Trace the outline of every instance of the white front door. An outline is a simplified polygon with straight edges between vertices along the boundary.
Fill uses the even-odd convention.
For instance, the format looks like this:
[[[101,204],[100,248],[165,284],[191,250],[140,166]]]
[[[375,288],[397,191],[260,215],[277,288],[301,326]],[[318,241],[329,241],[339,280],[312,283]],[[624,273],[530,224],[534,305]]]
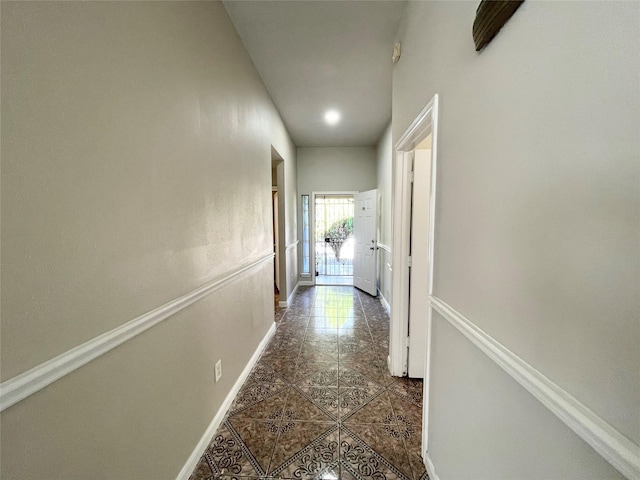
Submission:
[[[353,277],[354,286],[368,293],[373,296],[377,296],[376,273],[376,251],[377,245],[376,232],[377,210],[377,190],[373,189],[365,192],[354,194],[355,211],[353,229],[355,241],[355,252],[353,270],[354,279]]]

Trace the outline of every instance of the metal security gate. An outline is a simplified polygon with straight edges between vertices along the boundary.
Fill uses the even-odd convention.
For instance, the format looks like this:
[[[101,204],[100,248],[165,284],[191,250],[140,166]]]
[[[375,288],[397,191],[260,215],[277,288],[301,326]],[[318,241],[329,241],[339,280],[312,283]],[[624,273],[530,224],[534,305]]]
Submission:
[[[354,240],[353,235],[354,199],[352,194],[315,194],[315,265],[316,285],[330,285],[339,284],[352,285],[353,277]]]

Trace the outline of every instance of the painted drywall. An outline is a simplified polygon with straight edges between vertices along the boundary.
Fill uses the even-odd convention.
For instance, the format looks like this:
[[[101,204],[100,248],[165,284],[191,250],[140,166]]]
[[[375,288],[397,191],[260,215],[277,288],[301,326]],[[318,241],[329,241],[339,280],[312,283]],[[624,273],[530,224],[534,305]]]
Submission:
[[[297,176],[298,194],[310,194],[315,191],[364,191],[376,188],[376,151],[374,147],[309,147],[297,149]]]
[[[435,93],[440,96],[434,287],[435,294],[578,399],[635,443],[640,443],[640,267],[640,88],[640,5],[636,2],[525,2],[489,46],[477,54],[470,33],[478,2],[410,2],[401,28],[402,58],[393,70],[393,139],[397,140]],[[468,362],[465,376],[448,375],[444,362],[435,362],[433,375],[440,382],[432,390],[435,420],[429,430],[431,456],[441,479],[478,478],[528,478],[532,465],[548,474],[545,478],[588,478],[591,471],[600,473],[601,457],[591,450],[567,470],[563,452],[571,450],[576,442],[556,444],[556,454],[542,456],[525,441],[530,429],[550,438],[565,426],[528,402],[514,402],[515,394],[507,374],[488,375],[476,362]],[[477,476],[476,456],[496,457],[492,444],[501,444],[513,462],[506,471],[499,461],[483,467],[482,476]],[[476,417],[460,416],[459,406],[470,404],[466,382],[472,382],[474,396],[490,399]],[[497,413],[516,407],[519,429],[504,429],[496,419]],[[464,355],[459,344],[445,350],[451,362]],[[436,345],[446,341],[436,329],[431,340]],[[459,455],[461,451],[473,451],[475,456]],[[449,427],[463,418],[460,428]]]
[[[264,318],[273,314],[272,282],[273,268],[268,261],[262,268],[218,291],[169,319],[10,408],[2,413],[2,478],[7,480],[49,478],[78,479],[175,479],[253,352],[252,348],[263,336]],[[214,363],[223,358],[223,376],[217,385],[213,380]]]
[[[432,332],[435,341],[433,345],[431,387],[434,392],[430,404],[430,421],[429,449],[439,479],[472,480],[510,479],[525,480],[562,480],[572,478],[596,480],[620,480],[624,478],[579,437],[562,423],[543,405],[513,380],[505,376],[500,367],[463,336],[444,318],[434,312]]]
[[[2,377],[4,381],[271,252],[271,145],[286,163],[286,237],[289,242],[296,238],[295,147],[221,4],[214,2],[2,2]],[[1,478],[175,478],[273,320],[273,266],[269,261],[228,284],[214,294],[1,413]],[[223,379],[215,385],[212,366],[219,357],[223,360]]]
[[[376,149],[376,172],[378,196],[378,242],[390,248],[392,241],[392,167],[393,151],[391,129],[390,123],[378,142]],[[391,252],[382,248],[378,250],[378,273],[377,278],[378,284],[378,288],[385,301],[390,304],[391,298],[391,272],[389,265],[392,261]]]

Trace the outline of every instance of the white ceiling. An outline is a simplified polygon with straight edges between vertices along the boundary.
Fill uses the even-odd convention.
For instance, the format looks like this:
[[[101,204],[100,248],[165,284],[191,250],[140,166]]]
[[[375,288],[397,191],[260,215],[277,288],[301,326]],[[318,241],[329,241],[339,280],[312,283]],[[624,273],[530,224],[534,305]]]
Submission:
[[[305,0],[271,1],[228,0],[223,3],[297,146],[361,146],[374,145],[391,119],[391,103],[392,57],[394,41],[406,2],[402,0],[389,1],[373,0],[309,1]],[[330,108],[338,109],[342,115],[340,123],[332,128],[323,121],[324,112]]]

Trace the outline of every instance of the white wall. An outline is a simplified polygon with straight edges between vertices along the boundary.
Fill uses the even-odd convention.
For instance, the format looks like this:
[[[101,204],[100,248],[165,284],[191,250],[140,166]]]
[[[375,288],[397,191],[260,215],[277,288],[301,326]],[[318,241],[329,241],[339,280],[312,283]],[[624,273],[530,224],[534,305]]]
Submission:
[[[286,163],[286,241],[296,240],[295,147],[221,4],[214,2],[41,2],[2,2],[2,378],[3,382],[158,307],[268,255],[272,251],[271,200],[271,145]],[[175,478],[273,321],[273,263],[268,260],[191,306],[2,412],[0,476],[4,479],[55,478],[129,479]],[[212,367],[217,359],[223,359],[223,378],[214,384]]]
[[[393,261],[390,249],[392,241],[392,168],[393,150],[391,128],[391,123],[381,137],[376,147],[377,162],[376,167],[378,198],[378,242],[381,246],[378,251],[378,269],[377,280],[380,293],[389,306],[391,298],[391,271],[389,265]]]
[[[436,92],[440,95],[440,120],[434,294],[587,406],[630,440],[640,444],[640,269],[639,260],[640,218],[640,4],[636,2],[525,2],[484,52],[475,53],[471,33],[477,2],[409,2],[401,32],[402,58],[393,71],[393,138],[395,142]],[[429,449],[440,479],[619,478],[617,471],[501,371],[436,314],[432,341],[434,348]]]

